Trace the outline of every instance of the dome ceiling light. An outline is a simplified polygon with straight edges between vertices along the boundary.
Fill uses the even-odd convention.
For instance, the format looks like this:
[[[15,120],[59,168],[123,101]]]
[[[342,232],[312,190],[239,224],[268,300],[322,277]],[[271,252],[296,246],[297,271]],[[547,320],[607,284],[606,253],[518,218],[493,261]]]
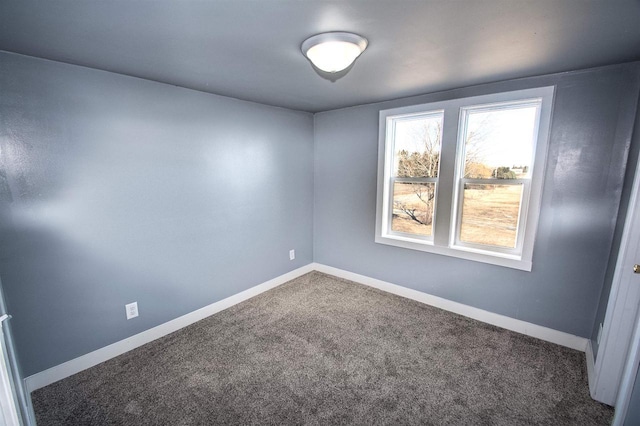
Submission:
[[[368,41],[363,37],[352,33],[344,32],[329,32],[315,35],[305,40],[301,46],[302,53],[320,70],[329,73],[337,73],[348,68],[367,47]]]

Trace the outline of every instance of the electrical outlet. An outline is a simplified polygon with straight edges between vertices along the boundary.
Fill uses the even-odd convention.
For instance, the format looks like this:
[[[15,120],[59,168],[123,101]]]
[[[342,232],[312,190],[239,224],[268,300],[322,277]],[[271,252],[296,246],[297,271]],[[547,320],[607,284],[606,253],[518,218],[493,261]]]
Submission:
[[[139,315],[137,302],[132,302],[134,303],[126,304],[125,307],[127,320],[137,317]]]
[[[600,322],[599,329],[597,337],[597,342],[599,346],[600,342],[603,330],[603,324],[601,323]]]
[[[293,249],[289,251],[289,256],[290,260],[294,260],[295,258],[295,249],[294,251]]]

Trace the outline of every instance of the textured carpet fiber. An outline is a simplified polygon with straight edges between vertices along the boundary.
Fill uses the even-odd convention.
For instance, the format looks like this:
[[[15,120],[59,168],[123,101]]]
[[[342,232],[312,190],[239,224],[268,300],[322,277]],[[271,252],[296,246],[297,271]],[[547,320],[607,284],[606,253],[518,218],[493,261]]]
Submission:
[[[534,339],[328,275],[312,272],[170,335],[32,393],[38,425],[202,425],[225,424],[400,424],[511,425],[544,424],[602,425],[611,423],[613,409],[590,399],[583,353]]]

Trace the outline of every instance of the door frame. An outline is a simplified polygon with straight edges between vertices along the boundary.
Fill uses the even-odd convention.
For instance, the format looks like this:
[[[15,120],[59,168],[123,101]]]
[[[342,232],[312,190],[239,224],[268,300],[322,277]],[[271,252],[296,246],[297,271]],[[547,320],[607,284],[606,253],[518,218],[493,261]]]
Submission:
[[[15,386],[11,369],[9,362],[9,358],[3,330],[3,322],[10,318],[6,313],[0,317],[0,419],[2,423],[8,426],[22,426],[22,420],[19,413],[18,402]]]
[[[623,373],[617,397],[615,413],[612,426],[623,426],[626,419],[633,391],[635,386],[640,386],[636,379],[640,362],[640,311],[636,320],[635,326],[625,367]]]
[[[639,261],[640,244],[640,159],[639,157],[635,174],[621,241],[605,317],[603,324],[603,330],[594,367],[592,381],[590,380],[591,396],[598,401],[614,406],[623,377],[623,371],[631,345],[631,340],[638,313],[638,306],[640,299],[640,274],[633,274],[633,265]]]

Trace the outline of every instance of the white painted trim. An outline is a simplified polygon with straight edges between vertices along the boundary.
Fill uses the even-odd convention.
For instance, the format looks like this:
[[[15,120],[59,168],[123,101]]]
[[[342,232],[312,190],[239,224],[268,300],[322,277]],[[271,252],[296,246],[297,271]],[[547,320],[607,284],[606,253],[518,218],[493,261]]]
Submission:
[[[593,398],[595,394],[595,362],[592,344],[591,340],[588,341],[585,353],[586,354],[587,374],[590,393],[591,397]]]
[[[636,318],[633,336],[631,339],[629,351],[621,380],[620,387],[618,391],[615,407],[615,412],[612,426],[621,426],[625,423],[631,401],[632,394],[636,385],[640,386],[640,383],[635,383],[640,362],[640,312]]]
[[[312,268],[318,271],[346,279],[384,291],[414,300],[451,312],[529,336],[584,352],[586,351],[589,339],[509,317],[459,303],[387,282],[322,264],[314,263]]]
[[[554,343],[584,352],[588,348],[589,340],[584,338],[487,311],[362,275],[317,263],[312,263],[217,302],[125,339],[25,378],[24,383],[28,394],[36,390],[113,358],[180,329],[278,286],[314,270],[329,274],[388,292],[506,329]]]
[[[196,322],[251,298],[314,270],[312,264],[308,264],[239,293],[172,320],[125,339],[117,342],[30,376],[24,379],[25,387],[28,394],[35,390],[46,386],[120,355]]]
[[[635,258],[640,250],[640,187],[640,157],[637,164],[619,250],[603,324],[603,330],[596,359],[594,373],[594,399],[603,403],[614,406],[617,399],[617,394],[620,387],[625,361],[629,351],[633,329],[638,311],[638,302],[640,298],[640,289],[637,282],[637,276],[631,271],[636,260]]]
[[[21,426],[22,422],[18,412],[17,399],[13,383],[13,378],[3,332],[1,322],[10,317],[4,314],[0,319],[0,423],[9,426]]]
[[[37,426],[35,413],[30,395],[31,394],[27,394],[26,401],[27,410],[26,417],[26,421],[28,426]]]
[[[379,111],[377,192],[375,242],[398,247],[443,255],[527,271],[532,271],[532,259],[536,233],[539,218],[549,137],[555,92],[555,85],[506,92],[492,93],[471,97],[459,98],[394,108]],[[462,134],[465,128],[463,116],[465,110],[518,104],[539,102],[534,130],[534,145],[530,183],[523,183],[521,211],[518,223],[518,237],[517,247],[511,250],[486,246],[461,243],[456,236],[460,227],[461,185],[462,180],[460,167],[463,162],[464,147]],[[407,235],[394,234],[390,230],[392,170],[395,120],[414,116],[443,114],[444,118],[441,136],[440,167],[437,183],[432,238],[413,238]],[[455,167],[443,167],[445,162],[455,164]],[[456,115],[455,125],[447,118]],[[448,191],[449,181],[454,183],[452,191]]]

